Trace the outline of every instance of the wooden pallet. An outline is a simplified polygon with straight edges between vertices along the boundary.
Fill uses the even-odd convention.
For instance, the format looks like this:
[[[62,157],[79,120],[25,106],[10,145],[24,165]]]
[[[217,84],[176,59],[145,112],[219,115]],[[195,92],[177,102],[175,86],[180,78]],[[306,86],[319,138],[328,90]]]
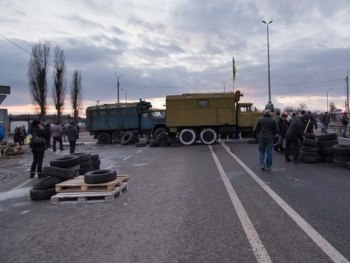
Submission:
[[[125,182],[120,185],[121,186],[116,187],[113,191],[107,191],[101,192],[103,191],[95,192],[64,192],[58,193],[55,195],[51,197],[51,203],[53,204],[70,203],[81,203],[104,202],[109,202],[115,200],[116,195],[121,195],[123,191],[128,189],[128,184],[129,183]]]
[[[57,193],[66,192],[94,192],[103,191],[101,192],[110,191],[114,191],[117,187],[122,185],[122,183],[127,182],[129,177],[127,177],[129,176],[125,174],[123,175],[118,175],[116,179],[110,182],[97,184],[86,184],[84,181],[84,176],[79,176],[61,183],[56,184],[55,189]]]

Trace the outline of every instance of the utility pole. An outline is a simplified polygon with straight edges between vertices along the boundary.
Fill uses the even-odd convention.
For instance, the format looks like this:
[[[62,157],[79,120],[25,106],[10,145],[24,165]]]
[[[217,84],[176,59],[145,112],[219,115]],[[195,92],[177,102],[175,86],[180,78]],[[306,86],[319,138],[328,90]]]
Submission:
[[[120,84],[119,79],[124,75],[120,74],[122,75],[117,75],[115,72],[115,75],[117,79],[117,102],[119,105],[119,101],[120,89]]]

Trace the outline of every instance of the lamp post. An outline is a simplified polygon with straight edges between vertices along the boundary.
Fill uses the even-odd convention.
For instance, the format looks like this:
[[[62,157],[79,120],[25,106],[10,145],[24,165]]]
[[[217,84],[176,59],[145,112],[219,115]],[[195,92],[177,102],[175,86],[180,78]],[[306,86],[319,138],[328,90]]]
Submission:
[[[328,111],[328,106],[329,108],[328,101],[328,94],[331,89],[332,91],[332,88],[329,88],[327,91],[327,113]]]
[[[263,23],[266,24],[267,30],[267,49],[268,67],[268,88],[269,100],[266,106],[265,107],[266,110],[274,111],[274,106],[271,100],[271,90],[270,73],[270,63],[269,46],[269,24],[270,24],[274,21],[265,22],[267,21],[262,20]]]
[[[117,102],[119,105],[119,94],[120,96],[119,92],[120,88],[120,84],[119,80],[123,75],[122,74],[120,75],[115,74],[115,75],[117,79]]]
[[[127,103],[127,92],[122,88],[121,87],[122,92],[123,90],[125,94],[125,103]]]
[[[349,78],[348,74],[350,71],[350,70],[347,71],[346,80],[346,89],[347,93],[346,102],[346,108],[345,108],[348,113],[349,111]]]

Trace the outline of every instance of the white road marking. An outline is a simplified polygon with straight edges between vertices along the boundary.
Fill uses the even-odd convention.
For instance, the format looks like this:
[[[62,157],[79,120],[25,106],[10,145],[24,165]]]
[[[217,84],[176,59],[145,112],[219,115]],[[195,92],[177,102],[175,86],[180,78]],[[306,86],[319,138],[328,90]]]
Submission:
[[[338,251],[324,238],[308,223],[291,207],[280,197],[268,186],[247,166],[234,154],[233,154],[228,146],[224,142],[220,142],[222,146],[231,156],[259,185],[264,190],[295,222],[321,249],[325,254],[335,262],[345,262],[349,263],[349,261]]]
[[[251,246],[255,256],[258,262],[267,263],[272,261],[268,253],[258,235],[250,219],[238,197],[234,189],[217,156],[212,149],[211,145],[209,145],[209,148],[220,174],[228,193],[239,218],[248,240]]]
[[[130,155],[122,159],[124,161],[132,157],[132,155]]]

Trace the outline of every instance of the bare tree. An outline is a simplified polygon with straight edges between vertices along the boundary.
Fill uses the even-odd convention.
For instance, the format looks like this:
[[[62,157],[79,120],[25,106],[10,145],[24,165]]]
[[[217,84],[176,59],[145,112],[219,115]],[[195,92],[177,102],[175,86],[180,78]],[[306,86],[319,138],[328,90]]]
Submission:
[[[64,78],[66,70],[65,65],[65,60],[64,51],[58,46],[56,46],[54,53],[54,77],[53,96],[53,100],[57,113],[57,120],[60,120],[62,115],[65,98],[65,93],[66,89],[65,84],[65,78]]]
[[[40,43],[35,45],[32,49],[32,54],[29,63],[28,75],[29,79],[29,85],[34,105],[38,108],[38,111],[40,120],[44,119],[46,115],[47,101],[47,85],[46,76],[49,56],[50,50],[50,46],[48,43],[42,44],[44,43]]]
[[[77,70],[75,70],[73,74],[73,79],[71,83],[71,103],[73,111],[73,118],[75,123],[79,122],[78,121],[79,113],[81,109],[82,97],[81,75],[81,72]]]

